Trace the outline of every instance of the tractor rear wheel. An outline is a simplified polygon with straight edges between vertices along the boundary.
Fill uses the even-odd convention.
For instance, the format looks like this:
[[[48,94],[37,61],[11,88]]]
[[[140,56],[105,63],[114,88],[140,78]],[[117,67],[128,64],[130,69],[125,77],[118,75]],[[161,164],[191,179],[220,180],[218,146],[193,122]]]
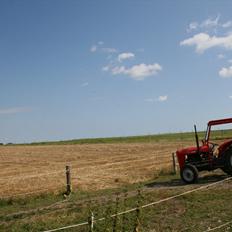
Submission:
[[[185,183],[190,184],[195,183],[198,179],[198,172],[197,168],[193,165],[189,164],[186,164],[183,169],[182,169],[180,173],[181,177],[181,178]]]
[[[225,154],[224,168],[223,166],[224,173],[225,171],[228,175],[232,175],[232,147],[231,147],[225,152],[224,156]]]

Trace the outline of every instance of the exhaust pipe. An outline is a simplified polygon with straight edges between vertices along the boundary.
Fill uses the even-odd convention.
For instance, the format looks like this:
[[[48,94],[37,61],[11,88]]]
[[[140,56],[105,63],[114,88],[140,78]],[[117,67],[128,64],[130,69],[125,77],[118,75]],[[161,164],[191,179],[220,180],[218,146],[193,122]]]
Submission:
[[[197,152],[199,153],[199,140],[197,131],[196,126],[195,124],[194,126],[195,136],[197,148]]]

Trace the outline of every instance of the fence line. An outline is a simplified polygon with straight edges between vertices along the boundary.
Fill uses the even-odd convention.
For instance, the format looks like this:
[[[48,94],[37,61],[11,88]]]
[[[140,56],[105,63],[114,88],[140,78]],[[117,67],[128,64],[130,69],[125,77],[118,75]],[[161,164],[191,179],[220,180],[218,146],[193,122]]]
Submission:
[[[68,202],[68,199],[64,199],[66,200],[57,201],[49,205],[38,208],[25,211],[21,211],[16,213],[13,213],[3,216],[7,218],[8,217],[16,216],[22,213],[35,212],[37,212],[45,209],[49,209],[54,206],[67,202]]]
[[[159,200],[142,206],[140,206],[140,208],[144,208],[162,203],[179,197],[182,196],[198,191],[220,184],[224,182],[232,179],[232,177],[228,177],[228,178],[206,185],[190,190],[187,191],[176,195]],[[78,227],[84,225],[88,225],[88,222],[82,222],[82,223],[71,225],[64,227],[54,229],[43,231],[44,232],[52,232],[64,230],[71,228]],[[109,217],[114,217],[129,213],[137,210],[137,207],[123,211],[116,214],[113,214]],[[94,220],[94,222],[105,220],[105,217],[102,218]]]
[[[225,223],[219,226],[212,228],[210,228],[203,232],[205,232],[214,231],[218,229],[224,228],[226,226],[230,224],[232,224],[232,221]]]
[[[55,229],[47,230],[43,232],[53,232],[57,231],[64,230],[72,228],[74,228],[85,225],[88,225],[88,222],[85,222],[81,223],[73,225],[63,227]]]

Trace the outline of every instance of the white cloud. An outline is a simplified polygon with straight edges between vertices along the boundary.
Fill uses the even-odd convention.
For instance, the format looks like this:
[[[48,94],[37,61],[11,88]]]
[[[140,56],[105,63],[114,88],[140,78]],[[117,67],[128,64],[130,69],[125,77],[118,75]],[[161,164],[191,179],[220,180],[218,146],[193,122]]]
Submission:
[[[168,97],[167,95],[162,95],[164,96],[159,96],[158,99],[159,102],[162,102],[167,101]]]
[[[187,29],[187,33],[188,32],[195,30],[199,27],[199,24],[196,22],[191,22],[188,27]]]
[[[232,27],[232,21],[228,21],[224,23],[223,22],[222,27],[225,28]]]
[[[110,65],[105,65],[107,66],[102,67],[102,71],[106,71],[105,72],[110,70]]]
[[[223,78],[228,78],[232,77],[232,66],[231,66],[227,68],[223,67],[219,72],[219,75]]]
[[[122,53],[118,55],[118,61],[121,62],[124,60],[134,58],[135,57],[134,53],[128,52],[126,53]]]
[[[14,107],[12,108],[8,108],[0,109],[0,114],[14,114],[18,113],[29,112],[33,110],[31,108],[23,107]]]
[[[127,68],[123,66],[117,66],[111,69],[113,75],[122,74],[130,76],[132,79],[139,80],[144,80],[146,77],[156,75],[160,70],[161,72],[162,68],[158,63],[150,64],[148,64],[148,65],[143,63],[141,64],[135,65],[129,68]]]
[[[226,26],[229,25],[225,23],[221,24],[219,23],[220,17],[220,15],[219,15],[215,18],[209,18],[201,22],[195,22],[197,21],[192,22],[188,25],[187,32],[191,32],[199,29],[205,30],[214,29],[218,27],[220,27],[220,26],[225,28],[225,24]]]
[[[100,49],[102,50],[102,51],[106,53],[117,53],[117,49],[113,48],[105,47]]]
[[[97,46],[95,45],[93,45],[90,49],[91,52],[96,52],[97,50]]]
[[[229,98],[232,99],[232,95],[230,95]]]
[[[203,28],[217,27],[219,24],[220,15],[218,15],[215,19],[209,18],[203,21],[200,26]]]
[[[92,45],[90,49],[91,52],[95,52],[98,51],[106,53],[116,53],[117,51],[117,49],[109,47],[103,47],[104,43],[103,41],[99,41],[98,43],[97,41],[97,44]]]
[[[162,96],[157,97],[159,98],[149,98],[145,99],[146,102],[151,103],[159,102],[163,102],[168,100],[168,96],[166,95],[162,95]]]
[[[81,87],[85,87],[89,85],[89,83],[87,82],[85,82],[81,84]]]
[[[195,47],[196,52],[201,53],[210,48],[217,47],[222,47],[226,49],[232,49],[232,34],[222,37],[212,36],[207,35],[209,34],[204,33],[201,33],[197,34],[192,37],[182,41],[180,43],[181,46],[195,46],[196,48]]]
[[[224,59],[225,57],[225,55],[223,54],[218,54],[217,58],[218,56],[218,59]]]
[[[126,73],[127,69],[123,66],[115,66],[117,67],[113,67],[111,70],[113,75],[122,74],[128,74]]]

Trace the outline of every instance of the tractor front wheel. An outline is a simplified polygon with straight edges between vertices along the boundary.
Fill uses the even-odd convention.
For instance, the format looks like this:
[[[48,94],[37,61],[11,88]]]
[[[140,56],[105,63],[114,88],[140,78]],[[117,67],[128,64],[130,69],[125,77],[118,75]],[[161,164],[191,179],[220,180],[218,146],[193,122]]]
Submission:
[[[190,184],[195,183],[198,179],[198,172],[197,168],[193,165],[189,164],[186,164],[183,169],[182,169],[180,173],[181,177],[181,178],[185,183]]]

